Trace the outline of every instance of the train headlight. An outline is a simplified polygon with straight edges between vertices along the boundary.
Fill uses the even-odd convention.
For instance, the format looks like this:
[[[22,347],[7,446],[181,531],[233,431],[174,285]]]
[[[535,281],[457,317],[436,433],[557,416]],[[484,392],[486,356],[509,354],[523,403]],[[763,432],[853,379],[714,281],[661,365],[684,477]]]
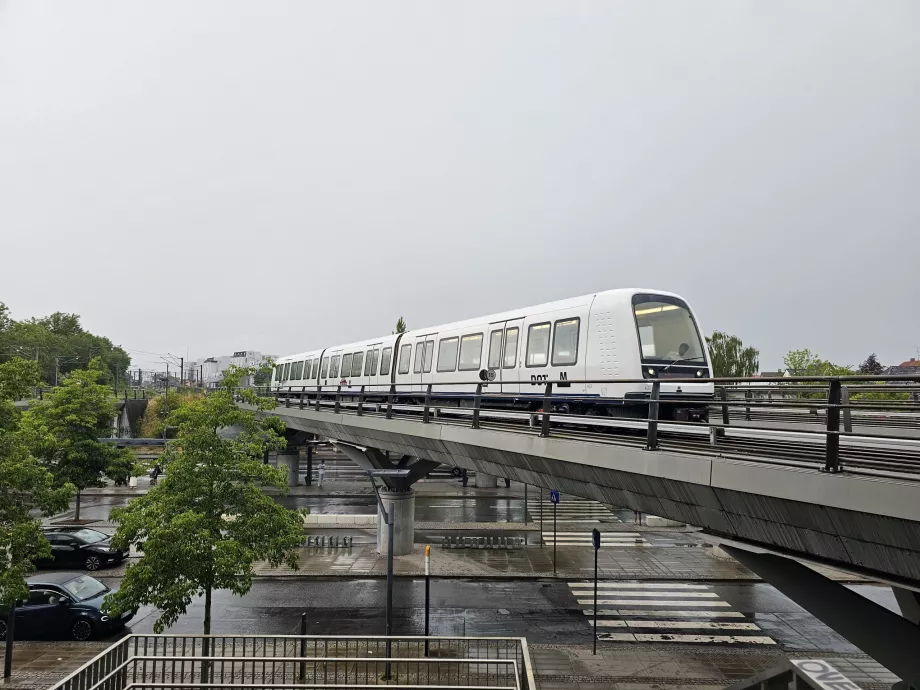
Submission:
[[[697,370],[696,375],[697,377],[702,378],[704,374],[705,373],[701,370]]]
[[[656,375],[656,370],[653,368],[649,368],[647,371],[648,375],[651,377],[655,377]]]

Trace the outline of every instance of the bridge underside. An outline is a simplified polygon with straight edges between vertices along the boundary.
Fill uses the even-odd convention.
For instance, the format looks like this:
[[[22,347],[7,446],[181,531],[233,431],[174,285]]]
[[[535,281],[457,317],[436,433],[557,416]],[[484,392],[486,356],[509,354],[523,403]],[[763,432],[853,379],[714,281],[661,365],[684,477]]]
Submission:
[[[288,427],[359,445],[470,469],[676,520],[703,528],[715,535],[836,566],[911,588],[920,588],[920,482],[840,474],[704,455],[643,450],[631,446],[538,436],[532,433],[478,429],[442,423],[424,424],[420,421],[277,407],[272,413],[282,418]]]

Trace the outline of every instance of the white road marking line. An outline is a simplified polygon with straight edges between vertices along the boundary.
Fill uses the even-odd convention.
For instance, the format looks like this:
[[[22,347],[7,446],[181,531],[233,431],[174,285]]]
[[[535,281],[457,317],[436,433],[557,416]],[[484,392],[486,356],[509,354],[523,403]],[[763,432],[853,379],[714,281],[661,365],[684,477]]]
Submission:
[[[703,592],[695,591],[667,591],[658,590],[654,591],[626,591],[621,593],[608,591],[599,592],[599,596],[611,597],[611,596],[634,597],[684,597],[692,599],[715,598],[719,597],[718,593],[707,591]],[[575,593],[578,596],[585,596],[592,593],[579,591]],[[579,599],[579,604],[584,600]]]
[[[665,642],[688,643],[729,644],[751,644],[774,645],[777,643],[771,638],[766,636],[703,635],[620,633],[598,633],[598,639],[608,641],[631,642]]]
[[[641,534],[633,532],[611,532],[607,533],[601,533],[602,544],[605,538],[614,539],[641,538]],[[576,537],[586,539],[590,541],[592,537],[591,533],[573,532],[565,532],[557,531],[555,534],[559,537]],[[553,532],[544,530],[541,533],[544,537],[553,535]]]
[[[606,588],[625,589],[693,589],[708,590],[710,586],[699,584],[675,583],[639,583],[598,581],[598,589]],[[580,588],[593,589],[594,582],[568,582],[571,589]]]
[[[598,598],[598,605],[631,606],[650,606],[711,607],[727,607],[731,606],[727,602],[707,600],[653,600],[631,599],[602,599]],[[593,599],[580,599],[576,602],[581,605],[589,605],[593,606]]]
[[[630,616],[661,617],[665,618],[670,617],[715,618],[745,618],[745,614],[740,612],[734,611],[668,610],[658,610],[602,609],[598,608],[598,616]],[[593,608],[582,610],[586,616],[593,616]]]
[[[598,627],[616,627],[637,628],[641,629],[649,628],[693,630],[736,630],[761,631],[755,623],[739,622],[665,621],[645,620],[614,620],[598,619]],[[593,620],[588,623],[593,625]]]

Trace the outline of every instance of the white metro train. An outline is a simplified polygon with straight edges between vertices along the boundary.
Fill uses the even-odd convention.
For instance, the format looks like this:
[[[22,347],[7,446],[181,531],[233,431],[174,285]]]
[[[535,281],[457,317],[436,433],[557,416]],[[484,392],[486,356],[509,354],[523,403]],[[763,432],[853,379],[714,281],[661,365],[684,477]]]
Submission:
[[[420,402],[424,397],[428,383],[432,385],[439,404],[471,405],[478,381],[484,381],[481,405],[537,411],[542,408],[546,381],[559,381],[552,392],[553,412],[634,417],[645,416],[653,379],[710,377],[711,365],[698,322],[689,305],[676,294],[644,289],[615,289],[594,294],[358,342],[332,346],[278,358],[271,383],[283,396],[285,391],[315,393],[317,387],[341,387],[341,391],[356,393],[364,385],[366,401],[381,400],[392,388],[397,402]],[[713,395],[712,382],[660,384],[661,419],[707,421],[707,406]],[[582,380],[603,381],[599,383],[577,383]]]

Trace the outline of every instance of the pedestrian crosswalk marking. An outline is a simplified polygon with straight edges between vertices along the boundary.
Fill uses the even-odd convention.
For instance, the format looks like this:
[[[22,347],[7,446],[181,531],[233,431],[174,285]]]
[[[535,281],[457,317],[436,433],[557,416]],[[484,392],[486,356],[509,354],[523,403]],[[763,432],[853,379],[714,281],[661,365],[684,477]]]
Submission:
[[[598,640],[614,642],[759,645],[776,645],[775,641],[764,633],[753,618],[741,612],[730,610],[732,606],[707,584],[658,582],[654,583],[607,581],[597,583],[597,602],[594,601],[594,583],[589,581],[568,582],[570,589],[591,627],[595,627]],[[595,625],[593,608],[599,606]]]
[[[660,610],[662,609],[648,610],[608,609],[598,609],[598,616],[630,616],[661,617],[723,618],[744,618],[745,614],[735,611],[712,611],[690,610]],[[593,608],[582,610],[586,616],[593,616]]]
[[[561,504],[554,504],[546,498],[542,502],[533,498],[527,502],[527,509],[533,519],[541,514],[541,505],[544,523],[552,520],[554,507],[557,521],[566,522],[598,522],[602,519],[608,522],[620,522],[619,518],[605,505],[596,501],[585,499],[575,499],[565,496]]]
[[[598,627],[638,628],[685,629],[714,630],[750,630],[757,631],[761,629],[755,623],[739,622],[688,621],[635,620],[617,620],[599,619],[597,623]],[[593,620],[588,622],[593,626]]]
[[[577,546],[593,547],[592,536],[590,532],[555,532],[543,530],[541,534],[544,544],[550,545]],[[653,546],[647,540],[643,538],[636,532],[614,532],[610,533],[603,533],[601,539],[601,548],[610,547],[618,547]]]
[[[726,644],[751,644],[774,645],[777,643],[773,639],[767,636],[714,635],[663,634],[617,633],[598,633],[598,640],[624,642],[672,642],[695,643]]]
[[[597,603],[599,607],[601,604],[619,606],[730,606],[729,602],[721,601],[715,601],[708,599],[702,601],[698,599],[676,601],[673,599],[602,599],[598,596]],[[594,599],[579,599],[578,603],[584,606],[594,606]],[[625,594],[622,596],[629,596]]]
[[[615,592],[603,591],[599,590],[599,596],[650,597],[674,597],[678,598],[682,597],[693,598],[718,598],[716,593],[709,591],[702,592],[698,591],[673,591],[673,592],[657,590],[649,591],[627,591],[620,594]],[[578,596],[583,596],[587,593],[583,591],[578,591],[574,593]],[[579,604],[584,600],[579,599]]]
[[[706,590],[710,588],[706,585],[700,584],[676,583],[637,583],[615,582],[597,582],[598,590],[611,589],[693,589]],[[568,584],[574,591],[580,588],[591,589],[593,592],[594,582],[573,582]]]

